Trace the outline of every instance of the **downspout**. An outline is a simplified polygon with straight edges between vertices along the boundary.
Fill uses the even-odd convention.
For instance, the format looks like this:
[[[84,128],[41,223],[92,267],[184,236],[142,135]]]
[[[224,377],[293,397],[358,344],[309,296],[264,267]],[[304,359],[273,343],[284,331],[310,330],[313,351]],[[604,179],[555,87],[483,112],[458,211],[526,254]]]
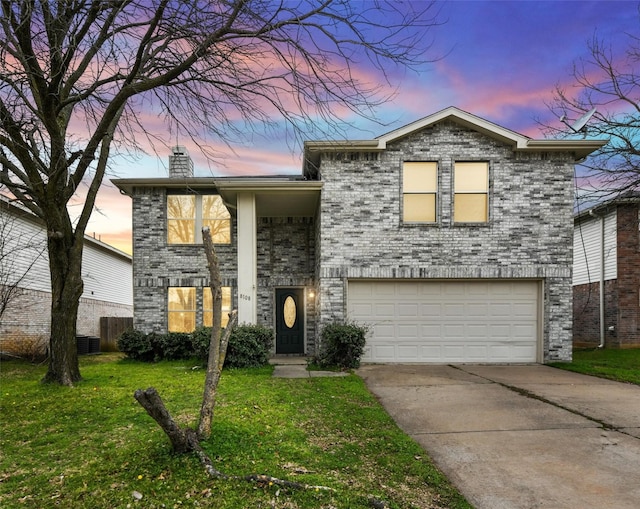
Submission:
[[[605,282],[605,215],[597,215],[592,209],[588,212],[592,217],[596,217],[600,218],[600,224],[601,228],[600,237],[600,271],[599,294],[599,304],[600,326],[600,342],[597,348],[602,349],[605,345],[605,290],[604,286]]]

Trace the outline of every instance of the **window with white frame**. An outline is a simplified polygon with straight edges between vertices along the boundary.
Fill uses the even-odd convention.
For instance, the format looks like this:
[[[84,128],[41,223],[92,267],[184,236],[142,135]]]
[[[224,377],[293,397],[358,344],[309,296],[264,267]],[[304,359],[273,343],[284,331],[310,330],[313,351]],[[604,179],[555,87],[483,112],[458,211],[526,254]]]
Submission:
[[[227,244],[231,242],[231,223],[230,214],[219,195],[195,195],[191,194],[183,195],[167,195],[167,243],[172,244],[202,244],[202,226],[209,226],[213,242],[219,244]]]
[[[488,220],[488,206],[489,198],[488,194],[489,186],[489,166],[488,162],[456,162],[454,166],[454,223],[486,223]]]
[[[437,205],[438,173],[438,166],[436,162],[404,162],[402,172],[403,216],[403,221],[407,223],[436,223],[437,215],[436,209]]]

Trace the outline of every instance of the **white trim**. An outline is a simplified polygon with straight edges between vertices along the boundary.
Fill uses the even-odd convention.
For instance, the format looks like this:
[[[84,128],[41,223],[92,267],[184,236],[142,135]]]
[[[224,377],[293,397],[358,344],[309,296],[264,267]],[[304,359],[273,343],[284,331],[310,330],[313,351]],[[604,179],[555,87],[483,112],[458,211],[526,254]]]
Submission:
[[[238,273],[238,323],[257,324],[257,227],[255,193],[239,193],[237,197],[237,251]]]

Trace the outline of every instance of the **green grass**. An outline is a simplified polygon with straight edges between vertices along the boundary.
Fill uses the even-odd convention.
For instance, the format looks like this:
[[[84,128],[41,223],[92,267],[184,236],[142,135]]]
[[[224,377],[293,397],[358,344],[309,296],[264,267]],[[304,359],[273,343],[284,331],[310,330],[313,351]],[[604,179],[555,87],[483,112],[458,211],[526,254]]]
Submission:
[[[603,349],[574,350],[572,363],[553,363],[552,366],[568,370],[618,381],[631,383],[640,385],[640,349],[626,349],[623,350]]]
[[[175,419],[183,425],[196,425],[205,373],[186,362],[136,363],[108,355],[82,357],[81,371],[85,380],[72,389],[39,384],[46,368],[19,362],[3,362],[0,367],[0,502],[1,508],[175,508],[194,507],[229,508],[369,508],[367,497],[373,496],[388,502],[390,508],[470,508],[414,441],[401,432],[356,375],[332,378],[287,379],[271,378],[272,368],[224,371],[221,381],[212,438],[203,444],[218,469],[230,475],[265,474],[308,484],[328,486],[336,491],[294,490],[239,481],[208,478],[198,460],[192,455],[173,456],[167,437],[132,397],[135,389],[156,386]],[[134,499],[134,491],[142,495],[141,500]]]

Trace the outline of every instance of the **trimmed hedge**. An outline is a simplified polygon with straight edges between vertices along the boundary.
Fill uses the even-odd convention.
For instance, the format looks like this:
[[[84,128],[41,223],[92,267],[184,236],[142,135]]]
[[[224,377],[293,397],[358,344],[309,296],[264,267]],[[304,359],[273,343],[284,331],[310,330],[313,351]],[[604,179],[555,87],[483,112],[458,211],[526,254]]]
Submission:
[[[147,334],[136,330],[129,330],[122,333],[117,342],[118,349],[132,359],[147,362],[157,362],[162,360],[196,359],[207,362],[211,332],[211,328],[201,326],[192,333],[171,333],[163,334],[151,333]],[[234,328],[230,337],[224,367],[255,367],[267,365],[273,342],[273,331],[269,328],[257,325],[242,325]]]
[[[230,338],[225,361],[225,366],[234,368],[257,367],[267,365],[273,343],[273,333],[272,329],[258,325],[241,325],[234,328]]]
[[[354,369],[360,367],[360,360],[363,354],[367,335],[369,330],[366,326],[362,326],[354,323],[335,323],[324,326],[321,332],[321,346],[319,355],[316,358],[316,362],[323,367],[337,367],[341,369]]]

